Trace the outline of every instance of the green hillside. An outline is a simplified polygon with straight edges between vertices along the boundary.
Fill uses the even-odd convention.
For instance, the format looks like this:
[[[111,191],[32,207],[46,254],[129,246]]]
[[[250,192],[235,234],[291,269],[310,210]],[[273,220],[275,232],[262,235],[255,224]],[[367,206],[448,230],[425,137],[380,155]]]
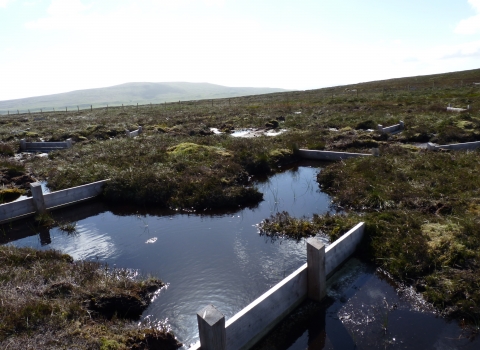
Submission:
[[[20,112],[45,110],[50,111],[54,108],[58,110],[66,107],[70,109],[83,108],[94,107],[127,105],[169,102],[233,97],[263,94],[286,91],[285,89],[269,88],[231,87],[205,83],[167,82],[165,83],[127,83],[110,87],[102,88],[81,90],[57,94],[11,100],[0,101],[0,114],[6,114],[10,109],[10,113],[19,110]]]

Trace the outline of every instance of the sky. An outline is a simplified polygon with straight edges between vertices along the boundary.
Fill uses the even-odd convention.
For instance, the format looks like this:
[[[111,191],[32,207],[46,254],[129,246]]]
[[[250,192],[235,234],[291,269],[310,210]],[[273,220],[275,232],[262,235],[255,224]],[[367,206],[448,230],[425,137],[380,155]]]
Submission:
[[[399,77],[431,74],[480,68],[480,0],[136,0],[0,0],[0,100],[5,100],[115,85],[130,82],[206,82],[229,86],[268,87],[303,90]]]

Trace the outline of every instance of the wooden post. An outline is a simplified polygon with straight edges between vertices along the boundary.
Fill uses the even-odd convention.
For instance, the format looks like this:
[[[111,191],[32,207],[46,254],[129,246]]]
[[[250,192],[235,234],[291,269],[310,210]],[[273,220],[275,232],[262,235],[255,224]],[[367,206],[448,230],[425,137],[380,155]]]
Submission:
[[[225,318],[213,305],[210,305],[197,313],[197,320],[199,331],[199,335],[201,347],[202,350],[226,350],[226,341]]]
[[[315,301],[321,301],[326,295],[326,282],[325,259],[325,245],[316,238],[314,237],[307,240],[307,283],[308,297]]]
[[[33,199],[35,208],[36,208],[37,213],[44,213],[46,212],[46,208],[45,204],[41,185],[38,181],[34,183],[30,183],[30,186]]]

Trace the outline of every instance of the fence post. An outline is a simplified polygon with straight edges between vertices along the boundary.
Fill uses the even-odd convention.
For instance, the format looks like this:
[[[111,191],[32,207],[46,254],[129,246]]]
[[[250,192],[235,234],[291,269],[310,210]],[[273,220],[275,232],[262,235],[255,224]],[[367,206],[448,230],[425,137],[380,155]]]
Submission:
[[[30,186],[34,203],[37,213],[44,213],[46,212],[46,208],[44,200],[44,198],[41,185],[38,181],[34,183],[30,183]]]
[[[225,350],[226,348],[225,316],[216,309],[212,304],[197,313],[197,321],[198,325],[200,342],[202,350]]]
[[[316,238],[313,237],[307,240],[307,281],[308,297],[315,301],[321,301],[326,295],[326,282],[325,259],[325,245]]]
[[[20,142],[20,149],[22,150],[26,150],[26,141],[25,139],[21,139]]]

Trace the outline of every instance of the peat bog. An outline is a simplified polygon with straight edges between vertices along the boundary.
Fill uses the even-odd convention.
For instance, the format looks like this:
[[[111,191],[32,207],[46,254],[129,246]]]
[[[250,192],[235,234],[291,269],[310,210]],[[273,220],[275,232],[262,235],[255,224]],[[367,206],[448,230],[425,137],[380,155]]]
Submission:
[[[416,146],[420,143],[432,142],[443,144],[480,140],[480,112],[478,108],[480,89],[471,83],[480,81],[480,69],[432,76],[404,78],[308,91],[290,92],[217,100],[213,107],[208,101],[190,101],[177,104],[120,107],[88,111],[0,116],[1,166],[4,188],[21,188],[12,178],[24,176],[46,181],[53,191],[108,178],[112,179],[104,191],[104,199],[113,203],[133,203],[189,211],[205,211],[221,208],[241,208],[259,203],[263,197],[253,184],[254,179],[274,173],[281,167],[297,160],[295,151],[300,148],[368,153],[371,148],[380,148],[380,156],[348,160],[331,164],[319,175],[318,181],[324,191],[331,195],[342,215],[313,217],[302,224],[283,213],[279,218],[295,224],[295,236],[323,231],[335,238],[356,221],[366,221],[367,237],[362,250],[363,256],[384,269],[397,280],[412,286],[445,314],[474,325],[480,317],[479,267],[480,223],[480,196],[478,183],[479,151],[431,152]],[[71,138],[76,142],[71,149],[52,152],[47,157],[35,155],[12,158],[12,150],[17,152],[21,138],[31,141],[57,141]],[[286,129],[275,137],[260,136],[248,138],[231,137],[227,132],[249,128]],[[395,124],[404,120],[406,130],[394,135],[376,132],[376,124],[387,126]],[[140,124],[144,133],[133,139],[125,137],[124,130],[136,130]],[[455,107],[472,107],[466,111],[454,114],[445,110],[449,104]],[[281,229],[274,225],[264,232],[289,234],[284,224]],[[211,127],[227,133],[213,134]],[[10,200],[9,195],[1,195],[3,201]]]

